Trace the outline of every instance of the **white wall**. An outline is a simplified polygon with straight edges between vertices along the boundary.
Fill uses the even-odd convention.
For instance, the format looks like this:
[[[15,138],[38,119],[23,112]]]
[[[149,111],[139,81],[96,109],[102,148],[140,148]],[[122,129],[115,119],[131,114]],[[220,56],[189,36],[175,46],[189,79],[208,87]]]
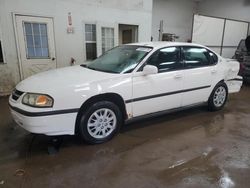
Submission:
[[[153,39],[154,41],[158,41],[160,20],[164,21],[163,33],[171,33],[175,34],[180,37],[177,41],[186,41],[189,39],[191,39],[191,35],[193,15],[196,11],[196,4],[194,1],[190,0],[154,0],[153,4],[152,29],[152,33]]]
[[[77,63],[80,64],[84,62],[85,58],[85,51],[83,27],[83,22],[94,22],[98,24],[111,25],[115,26],[117,30],[117,45],[118,43],[118,24],[126,24],[139,25],[139,32],[138,41],[149,41],[151,36],[152,0],[125,0],[121,1],[117,0],[60,0],[9,0],[0,0],[0,28],[3,40],[2,42],[5,55],[6,64],[0,64],[0,95],[11,90],[20,80],[16,45],[12,15],[13,12],[16,13],[28,15],[38,15],[52,17],[54,18],[54,26],[57,62],[58,67],[68,66],[71,57],[75,58]],[[73,26],[75,30],[74,34],[67,34],[66,30],[67,26],[67,20],[68,12],[72,13]],[[98,52],[100,53],[101,38],[97,37],[99,45]]]
[[[192,22],[193,18],[193,14],[198,13],[206,15],[227,18],[242,20],[246,21],[250,21],[250,0],[153,0],[152,27],[152,34],[154,41],[157,41],[159,36],[159,30],[160,20],[164,20],[164,25],[163,32],[169,33],[173,33],[181,37],[176,41],[186,41],[191,38]]]
[[[210,16],[214,16],[226,18],[241,20],[250,22],[250,1],[248,0],[204,0],[200,2],[198,8],[200,14],[205,14]]]

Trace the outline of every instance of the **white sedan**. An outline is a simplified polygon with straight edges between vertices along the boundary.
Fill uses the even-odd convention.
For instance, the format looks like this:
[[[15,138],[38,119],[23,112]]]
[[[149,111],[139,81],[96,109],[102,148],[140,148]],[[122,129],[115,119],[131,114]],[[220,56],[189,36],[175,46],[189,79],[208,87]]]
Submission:
[[[239,68],[239,63],[233,60],[225,59],[206,47],[200,45],[188,43],[177,43],[157,42],[155,43],[141,43],[119,46],[107,52],[103,55],[87,65],[75,66],[52,70],[35,75],[24,80],[18,84],[9,99],[9,104],[14,120],[22,127],[30,132],[49,135],[70,135],[79,134],[82,139],[91,144],[102,143],[111,139],[119,130],[123,123],[135,118],[158,114],[181,109],[206,103],[208,105],[208,109],[214,111],[222,109],[227,100],[228,93],[239,92],[242,85],[242,77],[238,76]]]

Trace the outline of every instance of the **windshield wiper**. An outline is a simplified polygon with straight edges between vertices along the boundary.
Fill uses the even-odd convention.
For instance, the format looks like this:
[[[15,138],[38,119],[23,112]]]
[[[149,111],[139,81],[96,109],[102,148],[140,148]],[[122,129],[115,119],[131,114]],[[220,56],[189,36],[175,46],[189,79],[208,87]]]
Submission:
[[[119,74],[119,72],[110,71],[106,70],[98,70],[100,71],[108,73]]]
[[[99,71],[97,69],[90,67],[85,64],[81,64],[83,65],[79,65],[82,67],[87,68],[89,69]]]
[[[102,70],[91,67],[90,67],[85,64],[83,64],[79,66],[86,68],[97,71],[110,73],[117,74],[119,74],[119,72],[117,72],[106,70]]]
[[[86,68],[93,70],[100,71],[96,69],[91,67],[86,66]]]

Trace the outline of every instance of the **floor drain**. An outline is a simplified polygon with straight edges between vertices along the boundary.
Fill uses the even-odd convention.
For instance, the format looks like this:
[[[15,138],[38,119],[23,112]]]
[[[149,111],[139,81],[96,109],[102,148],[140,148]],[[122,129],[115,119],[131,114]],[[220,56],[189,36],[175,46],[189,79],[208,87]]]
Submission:
[[[19,176],[20,177],[24,175],[25,174],[25,170],[21,169],[17,169],[15,172],[15,176]]]

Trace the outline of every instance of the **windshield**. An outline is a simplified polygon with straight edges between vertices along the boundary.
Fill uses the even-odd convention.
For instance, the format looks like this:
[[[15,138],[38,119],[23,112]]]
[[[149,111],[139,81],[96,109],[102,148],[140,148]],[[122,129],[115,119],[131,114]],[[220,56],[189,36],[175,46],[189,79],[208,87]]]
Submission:
[[[238,49],[240,51],[247,51],[245,43],[245,40],[241,40],[239,44]]]
[[[112,49],[108,51],[104,54],[95,60],[86,65],[87,68],[99,71],[114,73],[128,73],[132,72],[137,65],[152,49],[151,47],[138,46],[132,45],[123,45],[125,46],[120,46]]]

